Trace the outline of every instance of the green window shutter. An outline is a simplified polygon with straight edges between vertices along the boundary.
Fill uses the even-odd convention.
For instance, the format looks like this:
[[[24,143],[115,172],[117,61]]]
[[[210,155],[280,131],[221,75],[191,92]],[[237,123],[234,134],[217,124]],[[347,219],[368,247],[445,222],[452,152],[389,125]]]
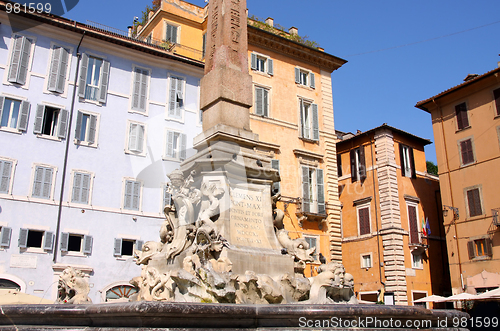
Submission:
[[[264,105],[264,96],[263,98],[264,89],[259,87],[256,87],[255,90],[255,114],[258,115],[264,115],[264,109],[263,111]]]
[[[324,173],[322,169],[316,169],[316,180],[317,190],[318,210],[318,214],[324,214],[326,211],[325,206],[324,185]]]
[[[267,61],[267,73],[270,75],[274,75],[274,64],[272,59],[268,58]]]
[[[310,205],[311,201],[309,199],[310,187],[311,183],[309,181],[309,168],[304,166],[302,166],[302,196],[302,211],[305,212],[309,212],[310,210]]]
[[[12,162],[8,161],[0,161],[0,193],[9,193],[10,184],[12,169]]]
[[[80,173],[76,173],[74,174],[73,187],[72,202],[81,202],[82,188],[82,174]]]
[[[78,111],[77,114],[76,126],[75,131],[75,137],[77,141],[80,141],[81,136],[81,132],[83,116],[82,112]]]
[[[100,84],[99,88],[99,92],[98,101],[102,103],[106,103],[107,92],[108,88],[109,81],[110,67],[110,62],[105,60],[103,60]]]
[[[3,227],[1,228],[0,237],[0,247],[5,248],[6,248],[10,247],[10,244],[12,229],[8,227]]]
[[[18,241],[18,247],[23,248],[27,248],[28,231],[30,230],[21,228],[20,231]]]
[[[44,105],[38,104],[37,107],[35,118],[33,133],[36,134],[41,134],[42,131],[43,119],[45,107]]]
[[[311,88],[315,88],[315,74],[311,72],[309,75],[310,77],[310,86]]]
[[[114,241],[114,256],[121,256],[122,254],[122,239],[120,238],[115,238]]]
[[[313,136],[313,140],[318,141],[319,141],[319,121],[318,110],[318,106],[317,104],[313,104],[311,105],[312,113],[312,126]]]
[[[85,98],[86,84],[88,69],[89,62],[89,58],[87,54],[83,53],[82,56],[81,60],[81,64],[79,76],[78,91],[78,96],[81,98]]]
[[[83,240],[83,248],[82,252],[85,254],[91,254],[92,250],[93,237],[88,235],[84,235]]]
[[[94,144],[95,142],[96,133],[97,121],[97,116],[95,115],[90,115],[90,123],[89,132],[88,141],[90,144]]]
[[[274,182],[272,185],[272,194],[281,193],[280,184],[280,182]],[[274,169],[278,170],[278,174],[279,176],[280,165],[280,161],[276,159],[272,159],[271,162],[271,167]]]
[[[295,68],[295,82],[298,84],[300,84],[300,70],[299,68]]]
[[[181,162],[182,161],[186,159],[187,140],[187,135],[185,134],[180,134],[180,149],[179,154]]]
[[[53,249],[54,237],[54,233],[52,232],[46,231],[44,235],[44,239],[43,248],[45,250],[51,251]]]
[[[174,148],[173,144],[174,138],[174,132],[170,131],[168,131],[167,133],[167,137],[166,156],[169,157],[174,157]]]
[[[59,113],[58,126],[58,137],[62,139],[65,139],[66,137],[68,117],[69,113],[68,111],[64,109],[60,109]]]
[[[61,239],[60,250],[63,252],[68,252],[69,242],[69,233],[61,233],[60,241]]]

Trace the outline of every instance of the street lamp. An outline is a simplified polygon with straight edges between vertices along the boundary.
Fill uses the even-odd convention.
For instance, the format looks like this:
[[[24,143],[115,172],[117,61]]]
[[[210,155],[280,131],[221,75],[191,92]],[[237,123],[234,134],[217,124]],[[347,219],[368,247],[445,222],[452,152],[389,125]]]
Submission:
[[[448,210],[452,210],[453,212],[453,218],[454,220],[458,220],[459,218],[459,210],[458,208],[449,206],[443,205],[443,214],[445,218],[448,214]]]

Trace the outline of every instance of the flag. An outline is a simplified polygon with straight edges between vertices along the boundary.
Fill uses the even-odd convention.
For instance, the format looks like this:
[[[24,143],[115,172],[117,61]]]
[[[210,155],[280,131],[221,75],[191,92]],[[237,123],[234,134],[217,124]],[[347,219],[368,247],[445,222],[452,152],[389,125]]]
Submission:
[[[428,220],[428,216],[426,219],[426,230],[427,236],[430,236],[431,234],[430,224]]]
[[[424,219],[422,216],[422,233],[424,237],[427,237],[426,226],[425,221],[424,223]]]

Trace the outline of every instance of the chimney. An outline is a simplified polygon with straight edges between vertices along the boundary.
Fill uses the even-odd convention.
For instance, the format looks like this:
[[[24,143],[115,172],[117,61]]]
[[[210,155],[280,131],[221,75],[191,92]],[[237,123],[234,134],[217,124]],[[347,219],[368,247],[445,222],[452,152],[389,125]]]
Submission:
[[[133,29],[133,27],[131,26],[126,27],[128,28],[128,37],[132,37]]]
[[[468,74],[464,80],[464,82],[471,80],[479,76],[478,74]]]
[[[148,21],[151,19],[155,12],[153,11],[149,11],[148,16]]]
[[[289,29],[289,33],[292,35],[298,35],[298,29],[296,27],[292,27]]]
[[[268,17],[265,22],[266,24],[272,27],[273,27],[274,19],[270,17]]]
[[[139,24],[137,27],[137,31],[136,29],[137,33],[138,34],[139,34],[143,27],[143,26]]]

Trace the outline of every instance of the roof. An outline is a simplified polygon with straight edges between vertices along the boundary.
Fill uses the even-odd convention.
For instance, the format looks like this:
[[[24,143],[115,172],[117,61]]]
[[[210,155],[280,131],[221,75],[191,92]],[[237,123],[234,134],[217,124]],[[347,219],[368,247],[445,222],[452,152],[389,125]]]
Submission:
[[[359,132],[355,134],[348,133],[347,135],[348,137],[342,140],[337,142],[337,144],[342,144],[348,141],[352,141],[354,139],[363,135],[368,135],[373,133],[381,129],[386,129],[390,130],[399,134],[410,138],[417,141],[423,145],[423,146],[428,145],[433,143],[428,139],[422,138],[407,132],[394,127],[390,126],[385,123],[382,125],[364,132]]]
[[[181,55],[169,53],[162,47],[153,45],[131,37],[124,36],[88,25],[81,23],[52,14],[48,14],[44,12],[40,13],[32,13],[20,11],[16,16],[24,17],[43,23],[82,34],[83,32],[87,36],[102,40],[157,56],[166,58],[189,64],[197,67],[204,68],[204,63]],[[0,11],[6,11],[6,3],[13,3],[10,1],[0,1]]]
[[[482,75],[479,75],[471,79],[471,75],[466,76],[470,78],[463,83],[442,92],[432,97],[425,100],[419,101],[415,106],[415,107],[423,110],[430,113],[430,112],[424,105],[428,103],[455,92],[461,89],[469,86],[476,83],[481,80],[500,72],[500,66]]]

